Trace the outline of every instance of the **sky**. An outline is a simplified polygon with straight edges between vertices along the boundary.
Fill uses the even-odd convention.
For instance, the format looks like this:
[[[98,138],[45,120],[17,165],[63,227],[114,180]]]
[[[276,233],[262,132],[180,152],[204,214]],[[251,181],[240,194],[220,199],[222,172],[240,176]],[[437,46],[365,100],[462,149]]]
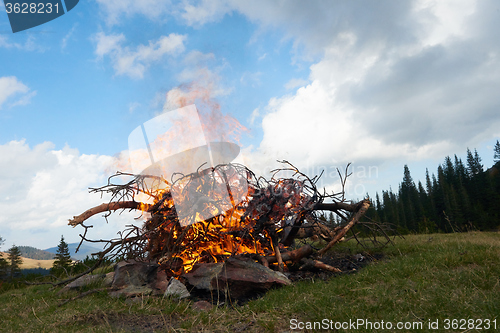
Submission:
[[[500,38],[500,4],[496,1],[338,1],[182,1],[82,0],[70,12],[48,23],[13,34],[4,7],[0,7],[0,236],[6,240],[2,251],[14,244],[46,248],[56,246],[63,234],[67,242],[77,242],[82,229],[67,226],[68,219],[108,199],[88,192],[88,188],[105,185],[108,177],[118,171],[127,171],[128,138],[131,132],[146,121],[189,102],[236,120],[242,125],[238,142],[242,152],[235,161],[243,163],[260,175],[269,176],[269,171],[281,165],[276,160],[287,160],[311,177],[325,171],[318,185],[328,191],[340,191],[337,168],[344,170],[349,162],[352,174],[345,190],[347,199],[358,200],[392,188],[396,192],[403,175],[403,166],[407,163],[415,181],[424,180],[426,167],[432,174],[447,155],[465,158],[467,148],[477,149],[486,169],[493,164],[493,146],[500,137]],[[88,220],[90,239],[112,238],[128,224],[141,225],[137,211],[112,215],[107,223],[100,215]]]

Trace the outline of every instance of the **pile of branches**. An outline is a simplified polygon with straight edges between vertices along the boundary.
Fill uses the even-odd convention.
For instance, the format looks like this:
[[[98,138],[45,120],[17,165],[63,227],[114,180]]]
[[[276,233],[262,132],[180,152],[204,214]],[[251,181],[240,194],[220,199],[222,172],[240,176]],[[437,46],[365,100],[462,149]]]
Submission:
[[[136,175],[119,172],[109,178],[107,185],[90,190],[102,194],[111,194],[111,200],[88,210],[70,220],[68,225],[84,227],[80,245],[85,241],[105,243],[104,250],[96,254],[100,260],[89,271],[98,266],[103,259],[128,258],[159,262],[171,277],[182,274],[187,264],[191,265],[195,262],[218,262],[230,256],[249,256],[269,267],[273,265],[280,271],[284,271],[287,262],[301,263],[302,270],[312,267],[333,271],[338,270],[321,262],[321,257],[333,246],[344,239],[349,230],[357,224],[370,206],[370,201],[366,199],[355,203],[345,200],[344,189],[349,174],[347,165],[344,175],[338,170],[342,187],[342,192],[331,194],[321,193],[316,186],[320,176],[310,178],[286,161],[281,161],[286,167],[272,171],[271,179],[259,178],[245,166],[237,164],[223,164],[187,175],[176,174],[170,180],[150,175]],[[119,233],[119,237],[111,240],[92,240],[87,237],[87,231],[94,226],[84,224],[86,220],[94,215],[105,212],[105,217],[117,210],[137,210],[145,214],[146,219],[141,226],[129,225]],[[313,249],[309,244],[298,248],[297,241],[309,237],[324,240],[324,247]],[[325,212],[334,212],[342,222],[331,226],[324,217]],[[388,243],[390,238],[381,227],[368,223],[368,227],[383,234]],[[194,260],[189,259],[189,252],[206,247]],[[230,196],[216,195],[225,187]],[[184,198],[182,203],[174,203],[174,196]],[[291,176],[284,178],[277,177],[284,172]],[[229,242],[230,246],[218,246]],[[206,214],[209,218],[201,220]],[[254,251],[245,251],[251,247]]]

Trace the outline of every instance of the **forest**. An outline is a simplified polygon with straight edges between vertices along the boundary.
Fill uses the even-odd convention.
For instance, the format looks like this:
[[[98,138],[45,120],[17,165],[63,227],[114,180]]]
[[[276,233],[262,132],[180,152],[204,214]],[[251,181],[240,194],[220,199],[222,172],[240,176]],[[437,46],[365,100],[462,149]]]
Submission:
[[[370,198],[373,204],[365,216],[376,222],[386,222],[394,225],[399,233],[404,234],[409,233],[460,232],[472,230],[479,230],[483,231],[498,230],[500,223],[500,144],[497,140],[494,150],[494,165],[486,169],[481,163],[481,159],[476,149],[472,152],[468,149],[465,163],[455,155],[453,159],[448,156],[444,158],[444,163],[438,166],[437,173],[430,174],[428,168],[426,172],[425,185],[419,180],[417,185],[412,178],[408,166],[404,166],[403,179],[396,194],[392,189],[383,191],[381,197],[376,193],[375,199]]]

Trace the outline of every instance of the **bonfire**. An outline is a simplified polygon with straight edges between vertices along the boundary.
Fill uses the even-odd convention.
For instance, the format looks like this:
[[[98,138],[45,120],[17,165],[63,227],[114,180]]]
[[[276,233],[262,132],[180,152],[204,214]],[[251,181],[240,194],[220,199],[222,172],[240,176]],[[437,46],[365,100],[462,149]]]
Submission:
[[[339,270],[322,262],[321,257],[334,245],[345,238],[348,231],[358,222],[370,205],[369,199],[354,203],[347,201],[343,191],[332,194],[320,193],[316,185],[319,177],[310,178],[286,161],[282,161],[284,168],[273,171],[270,179],[258,177],[245,166],[238,164],[222,164],[209,168],[199,168],[196,172],[186,175],[177,174],[175,178],[168,180],[158,176],[144,174],[138,175],[119,172],[109,178],[105,186],[91,189],[91,192],[111,193],[111,201],[92,208],[70,220],[68,225],[84,227],[84,233],[80,235],[82,241],[97,242],[87,238],[87,230],[93,226],[84,224],[89,217],[104,212],[108,215],[117,210],[137,210],[146,218],[141,226],[129,225],[119,233],[120,237],[112,240],[98,240],[106,243],[105,249],[97,254],[100,259],[118,257],[155,262],[171,277],[178,277],[192,270],[195,265],[222,262],[231,257],[246,257],[265,266],[282,272],[290,269],[290,264],[300,264],[300,269],[316,268],[335,272]],[[313,249],[309,244],[298,246],[298,240],[311,237],[324,240],[322,247]],[[324,211],[332,211],[344,222],[332,226],[322,217]],[[346,174],[339,174],[343,188],[348,176],[346,167]],[[278,177],[286,172],[290,177]]]

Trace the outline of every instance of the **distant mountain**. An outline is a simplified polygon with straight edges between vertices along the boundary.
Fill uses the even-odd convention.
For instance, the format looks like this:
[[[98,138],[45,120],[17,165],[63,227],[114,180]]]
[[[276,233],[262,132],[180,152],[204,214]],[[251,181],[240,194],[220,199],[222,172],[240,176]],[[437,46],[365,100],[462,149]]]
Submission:
[[[103,250],[102,249],[84,244],[83,243],[78,252],[79,253],[75,253],[76,248],[78,247],[79,243],[69,243],[68,246],[71,257],[72,258],[76,260],[82,260],[86,258],[86,256],[92,257],[90,256],[92,255],[90,254],[98,252]],[[53,257],[57,252],[57,247],[52,247],[44,250],[44,251],[51,252]]]
[[[18,246],[21,252],[21,256],[27,258],[37,260],[52,260],[54,257],[54,253],[38,249],[34,247],[28,246]]]

